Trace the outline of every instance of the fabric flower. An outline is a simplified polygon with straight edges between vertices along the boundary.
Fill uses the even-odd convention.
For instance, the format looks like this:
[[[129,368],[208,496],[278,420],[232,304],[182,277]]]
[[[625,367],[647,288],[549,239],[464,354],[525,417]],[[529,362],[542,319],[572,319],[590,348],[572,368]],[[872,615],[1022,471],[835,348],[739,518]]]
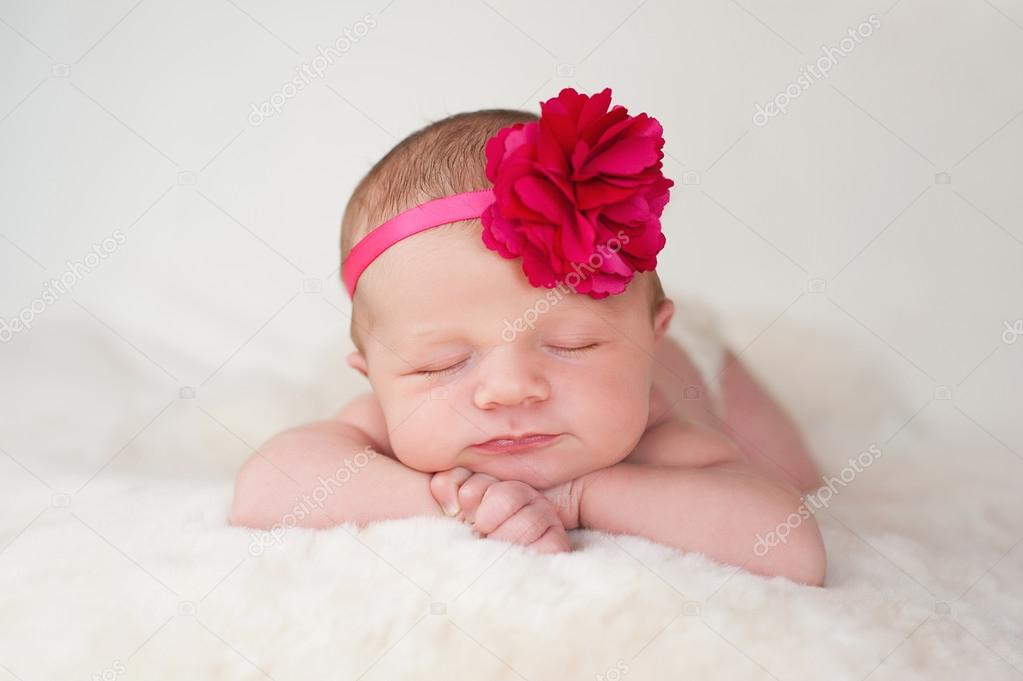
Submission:
[[[567,282],[575,291],[598,299],[625,291],[635,272],[654,270],[658,254],[666,242],[659,222],[673,182],[662,174],[662,126],[645,112],[632,117],[620,104],[610,109],[610,88],[590,97],[565,87],[556,97],[541,103],[540,120],[505,127],[486,143],[486,176],[493,184],[494,201],[481,215],[484,245],[506,258],[522,257],[522,269],[531,285],[552,288]]]

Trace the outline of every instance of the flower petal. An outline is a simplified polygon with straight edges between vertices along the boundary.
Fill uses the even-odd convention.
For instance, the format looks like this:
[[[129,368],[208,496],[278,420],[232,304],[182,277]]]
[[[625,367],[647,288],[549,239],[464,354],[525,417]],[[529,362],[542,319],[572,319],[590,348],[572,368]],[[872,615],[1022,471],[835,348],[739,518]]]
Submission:
[[[595,243],[595,229],[585,215],[576,210],[575,219],[561,228],[561,247],[566,257],[569,261],[578,263],[585,262],[594,251]]]
[[[534,175],[526,175],[516,180],[513,186],[516,193],[523,204],[545,218],[552,223],[557,224],[563,223],[568,213],[572,209],[561,193],[544,178],[540,178]]]
[[[640,172],[659,160],[657,145],[657,140],[647,137],[632,137],[621,140],[602,153],[593,157],[577,172],[581,178],[588,178],[599,173],[611,175],[624,176]]]

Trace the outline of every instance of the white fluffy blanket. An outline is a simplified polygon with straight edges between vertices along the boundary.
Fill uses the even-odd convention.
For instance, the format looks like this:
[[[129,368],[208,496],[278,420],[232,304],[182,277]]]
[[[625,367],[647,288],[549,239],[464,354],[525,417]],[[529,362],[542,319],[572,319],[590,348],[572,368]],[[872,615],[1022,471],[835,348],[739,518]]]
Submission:
[[[269,366],[261,350],[253,352],[194,393],[173,394],[162,375],[141,367],[145,359],[101,351],[111,341],[102,328],[80,325],[76,350],[68,350],[60,324],[4,351],[5,368],[13,383],[28,391],[66,367],[90,365],[90,374],[112,376],[124,395],[164,394],[111,415],[102,398],[69,400],[51,411],[20,409],[8,395],[4,411],[19,416],[24,437],[0,458],[0,679],[98,678],[451,679],[615,679],[714,678],[756,679],[1019,678],[1023,663],[1023,555],[1019,485],[1023,462],[950,401],[925,398],[923,409],[892,399],[885,415],[866,408],[841,410],[837,400],[790,399],[830,475],[840,476],[849,459],[875,442],[882,454],[836,492],[818,514],[829,552],[827,589],[805,588],[780,579],[763,579],[634,537],[577,531],[570,554],[537,557],[511,545],[479,539],[453,520],[422,518],[319,531],[292,529],[275,537],[226,526],[233,471],[250,449],[241,440],[260,438],[303,414],[333,406],[286,382],[262,383],[245,407],[240,382]],[[855,389],[865,363],[829,361],[828,381]],[[766,342],[757,357],[767,367],[781,361],[784,347]],[[779,370],[763,374],[772,386],[802,391]],[[46,445],[34,460],[17,458],[34,440]],[[297,398],[282,407],[279,394]],[[58,346],[71,354],[55,360]]]

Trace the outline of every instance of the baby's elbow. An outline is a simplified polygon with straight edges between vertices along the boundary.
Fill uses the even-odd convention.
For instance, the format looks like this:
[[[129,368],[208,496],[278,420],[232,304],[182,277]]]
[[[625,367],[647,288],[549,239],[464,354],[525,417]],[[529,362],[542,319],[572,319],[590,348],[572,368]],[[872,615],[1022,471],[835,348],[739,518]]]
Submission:
[[[233,526],[246,527],[258,529],[269,529],[265,511],[265,504],[261,502],[265,497],[265,486],[261,481],[260,473],[251,461],[247,461],[239,471],[235,479],[233,496],[231,505],[228,515],[228,523]]]
[[[781,576],[798,583],[813,586],[823,586],[826,573],[826,551],[819,528],[812,513],[794,494],[776,509],[779,513],[773,514],[781,520],[768,531],[757,534],[753,548],[755,571],[770,576]]]
[[[362,452],[366,445],[359,439],[359,434],[346,424],[324,421],[293,428],[274,436],[248,458],[236,476],[232,503],[228,515],[230,525],[273,531],[283,527],[322,528],[331,527],[356,518],[352,511],[355,501],[349,501],[347,497],[359,498],[366,495],[349,494],[344,498],[333,493],[345,482],[339,479],[341,474],[350,475],[349,459],[344,456],[350,452]],[[354,493],[358,488],[353,482],[345,490]]]
[[[800,532],[793,538],[791,547],[783,553],[783,562],[781,575],[795,582],[811,586],[820,587],[824,585],[826,570],[826,553],[823,541],[815,521],[811,518],[800,527]]]
[[[265,528],[260,528],[252,514],[251,509],[239,503],[238,497],[236,494],[228,514],[228,524],[235,527],[241,527],[259,529],[267,529]]]
[[[294,505],[297,491],[295,480],[300,474],[294,467],[294,462],[289,449],[289,434],[273,438],[244,463],[236,475],[231,506],[228,515],[229,525],[265,530],[269,530],[281,522],[290,505]]]

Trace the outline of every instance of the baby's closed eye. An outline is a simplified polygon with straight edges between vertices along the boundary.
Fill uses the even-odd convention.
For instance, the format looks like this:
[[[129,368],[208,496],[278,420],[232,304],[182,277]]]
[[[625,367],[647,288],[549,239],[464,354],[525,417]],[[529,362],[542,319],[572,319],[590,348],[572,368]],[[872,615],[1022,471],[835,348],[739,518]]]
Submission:
[[[436,367],[428,366],[412,371],[414,375],[430,377],[438,377],[453,374],[466,365],[470,358],[465,358],[453,362],[449,360],[444,362],[437,363]],[[579,356],[600,346],[598,342],[581,344],[547,345],[548,349],[555,354],[562,356]]]

